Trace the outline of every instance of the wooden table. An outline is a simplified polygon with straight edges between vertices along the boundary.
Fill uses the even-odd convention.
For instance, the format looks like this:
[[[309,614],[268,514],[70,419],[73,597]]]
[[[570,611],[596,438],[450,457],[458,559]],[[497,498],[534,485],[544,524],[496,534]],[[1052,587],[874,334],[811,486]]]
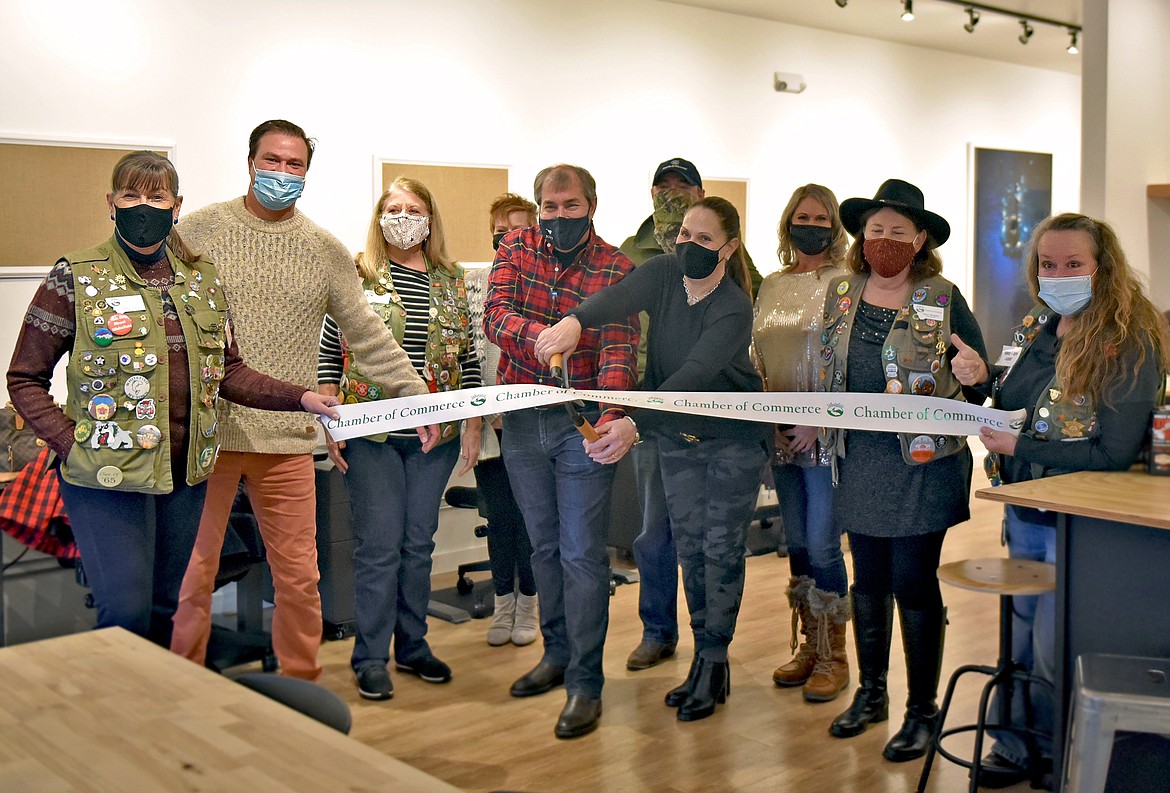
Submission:
[[[362,791],[428,792],[457,793],[455,788],[123,630],[107,629],[0,649],[0,787],[5,793],[95,791],[209,792],[244,791],[248,793]]]
[[[1012,505],[1042,509],[1057,513],[1056,578],[1057,720],[1053,744],[1055,768],[1060,768],[1076,657],[1090,652],[1170,658],[1170,477],[1158,477],[1134,470],[1126,472],[1081,472],[979,490],[975,497]]]

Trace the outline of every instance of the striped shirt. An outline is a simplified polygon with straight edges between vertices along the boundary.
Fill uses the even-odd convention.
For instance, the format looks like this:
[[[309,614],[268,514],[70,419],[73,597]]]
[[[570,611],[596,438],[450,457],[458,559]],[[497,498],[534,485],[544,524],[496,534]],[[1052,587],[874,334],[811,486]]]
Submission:
[[[406,313],[404,336],[401,344],[416,372],[421,375],[425,368],[427,343],[429,330],[430,280],[427,274],[390,262],[390,275]],[[326,316],[322,327],[318,368],[318,383],[323,384],[336,384],[340,382],[344,364],[340,331],[331,317]],[[482,386],[479,360],[471,340],[466,351],[458,359],[462,375],[461,387],[469,388]],[[401,437],[416,437],[416,433],[412,430],[389,433]]]

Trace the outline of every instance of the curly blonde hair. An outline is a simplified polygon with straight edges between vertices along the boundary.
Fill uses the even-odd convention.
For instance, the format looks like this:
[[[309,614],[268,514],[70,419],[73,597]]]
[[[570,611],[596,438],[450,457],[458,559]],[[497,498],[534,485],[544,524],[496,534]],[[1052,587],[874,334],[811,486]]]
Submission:
[[[1063,338],[1056,364],[1057,377],[1067,393],[1091,398],[1095,404],[1111,405],[1109,388],[1116,383],[1129,378],[1131,390],[1135,381],[1127,370],[1131,360],[1136,370],[1145,363],[1148,348],[1152,352],[1163,372],[1170,361],[1170,332],[1166,319],[1145,295],[1111,226],[1106,223],[1081,214],[1065,213],[1047,218],[1035,228],[1028,248],[1026,274],[1031,294],[1039,303],[1039,243],[1045,233],[1052,231],[1081,231],[1089,235],[1097,267],[1092,283],[1092,300],[1083,311],[1069,318],[1069,327]]]

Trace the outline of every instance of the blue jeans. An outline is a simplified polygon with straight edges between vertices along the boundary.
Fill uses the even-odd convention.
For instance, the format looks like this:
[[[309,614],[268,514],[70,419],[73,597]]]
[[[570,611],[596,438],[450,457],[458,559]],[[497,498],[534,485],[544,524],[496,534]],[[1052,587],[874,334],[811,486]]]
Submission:
[[[643,641],[674,645],[678,639],[677,603],[678,591],[678,559],[672,534],[659,460],[659,447],[656,439],[647,436],[633,451],[639,502],[642,512],[642,529],[633,543],[634,558],[639,572],[639,615],[643,624]]]
[[[348,441],[343,453],[349,467],[345,480],[350,499],[352,523],[356,541],[353,555],[357,628],[351,664],[355,670],[364,665],[386,664],[390,656],[390,644],[393,637],[395,659],[403,664],[415,661],[431,653],[425,638],[435,533],[442,494],[461,450],[458,440],[446,442],[423,454],[419,439],[390,437],[382,443],[359,438]]]
[[[1055,624],[1055,593],[1038,596],[1013,596],[1012,659],[1030,673],[1054,684],[1056,667]],[[1055,563],[1055,527],[1022,521],[1014,507],[1008,505],[1005,509],[1005,526],[1010,558]],[[1048,688],[1037,686],[1032,688],[1033,727],[1051,734],[1054,724],[1055,704]],[[993,751],[1016,764],[1025,765],[1028,759],[1024,735],[994,732],[996,739]],[[1017,685],[1013,690],[1011,706],[1011,724],[1025,727],[1024,699],[1021,686]],[[1037,746],[1042,756],[1052,757],[1051,739],[1037,739]]]
[[[803,467],[795,465],[773,465],[772,470],[784,524],[785,538],[788,549],[792,577],[812,577],[818,589],[843,596],[847,594],[847,575],[841,547],[840,534],[832,520],[832,475],[830,466]]]
[[[584,452],[582,439],[562,407],[547,410],[526,409],[507,413],[503,420],[502,452],[510,479],[516,486],[514,493],[523,514],[533,550],[533,566],[540,602],[540,614],[545,662],[564,668],[567,694],[599,698],[603,685],[603,648],[608,626],[609,586],[610,572],[606,544],[609,526],[614,466],[595,463]],[[581,412],[593,423],[598,417],[596,406]]]
[[[176,469],[173,493],[155,495],[82,487],[60,480],[60,488],[97,611],[96,628],[120,626],[168,649],[180,587],[194,546],[207,487],[206,481],[190,487],[181,480],[186,474]]]

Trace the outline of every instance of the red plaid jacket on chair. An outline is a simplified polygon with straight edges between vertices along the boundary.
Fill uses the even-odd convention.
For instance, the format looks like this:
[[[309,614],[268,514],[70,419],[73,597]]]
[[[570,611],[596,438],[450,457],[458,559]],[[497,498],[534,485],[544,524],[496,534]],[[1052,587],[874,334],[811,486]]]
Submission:
[[[32,549],[67,560],[76,560],[79,555],[60,494],[56,470],[50,466],[52,451],[45,447],[0,494],[0,529]]]

